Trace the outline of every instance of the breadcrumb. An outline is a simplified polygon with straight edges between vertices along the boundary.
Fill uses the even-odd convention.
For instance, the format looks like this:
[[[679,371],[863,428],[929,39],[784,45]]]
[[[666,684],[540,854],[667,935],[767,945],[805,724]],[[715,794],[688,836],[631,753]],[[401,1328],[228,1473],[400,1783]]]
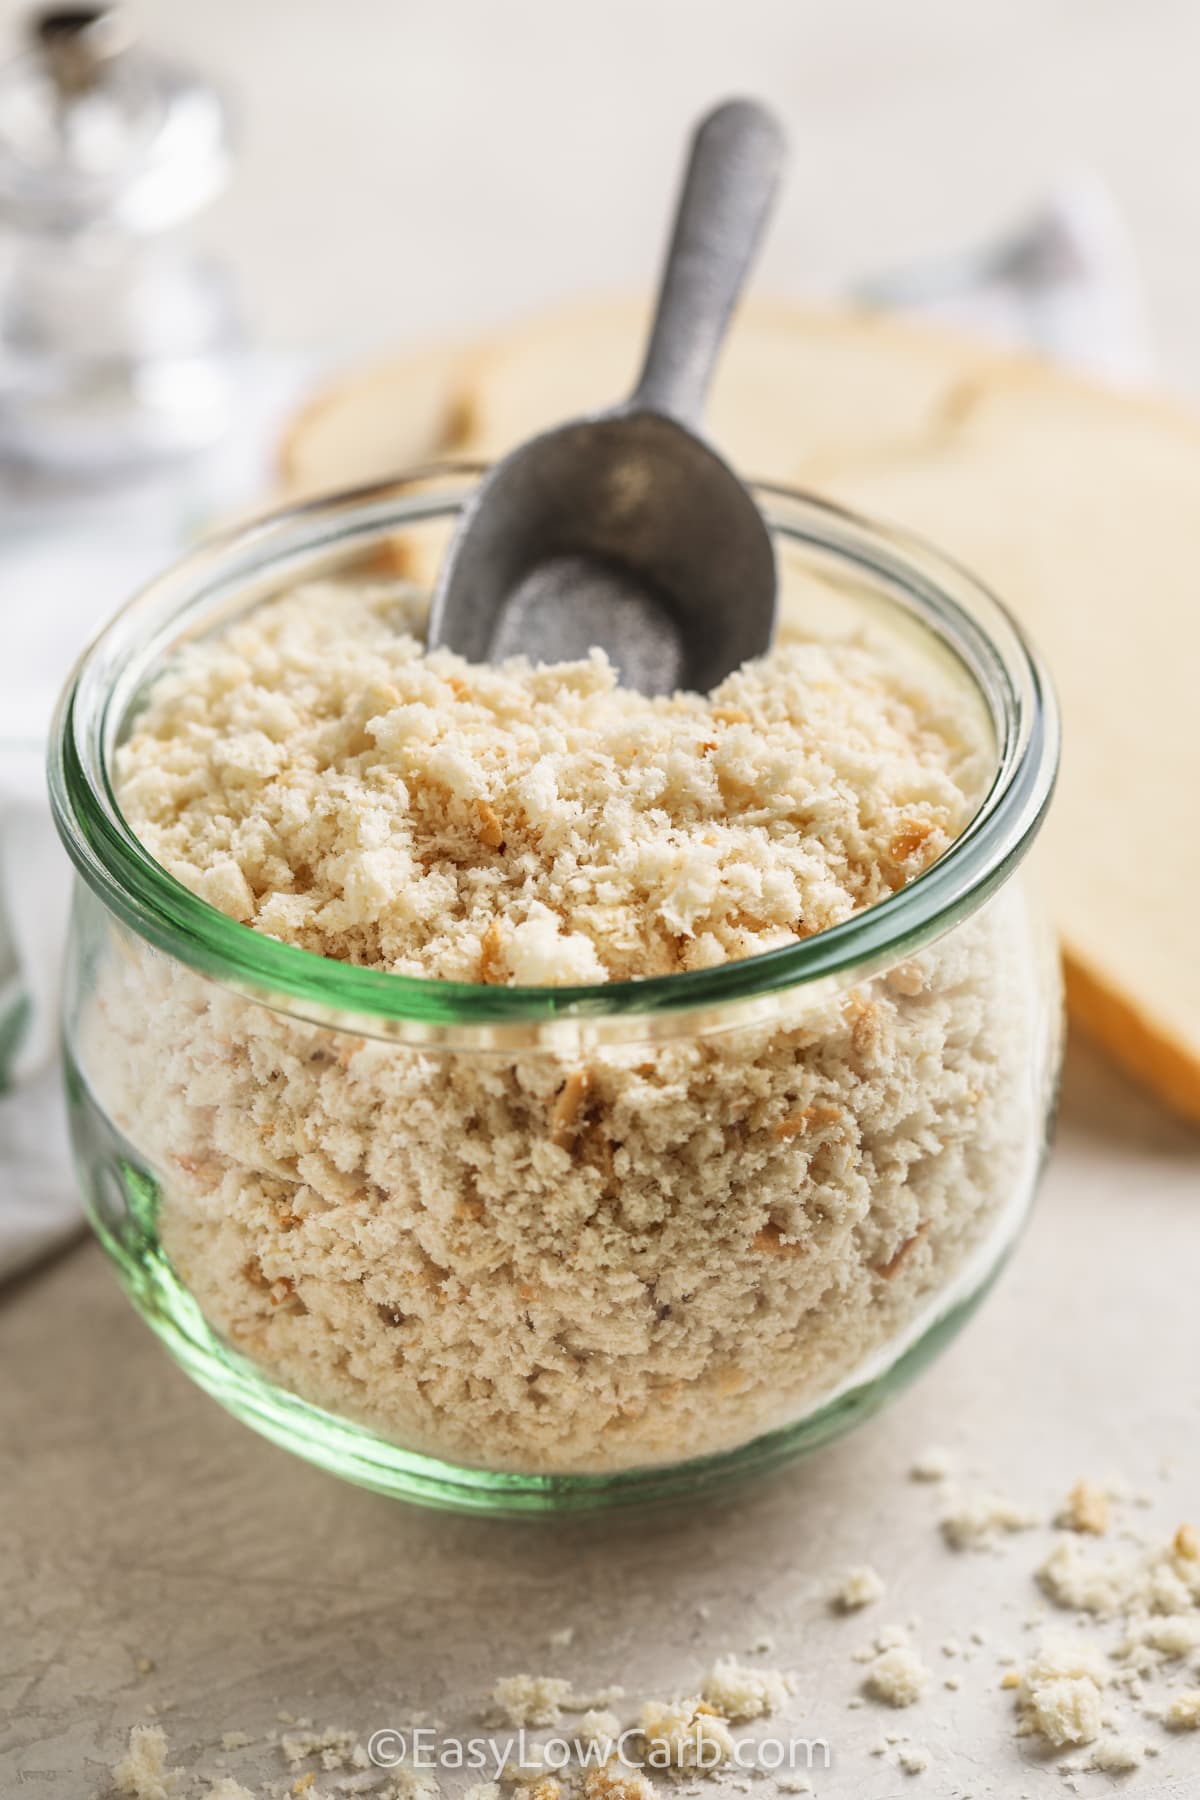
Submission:
[[[833,1603],[840,1611],[851,1611],[860,1609],[881,1599],[886,1591],[885,1583],[876,1570],[869,1563],[849,1567],[834,1590]]]
[[[897,1756],[898,1765],[905,1774],[916,1775],[928,1770],[932,1762],[931,1754],[925,1747],[914,1744],[901,1747]]]
[[[585,1800],[655,1800],[657,1791],[650,1779],[640,1770],[616,1758],[610,1758],[605,1764],[586,1770],[582,1783]]]
[[[1146,1740],[1119,1736],[1104,1736],[1097,1742],[1091,1752],[1088,1763],[1090,1769],[1113,1773],[1125,1773],[1142,1765],[1147,1753]]]
[[[952,1478],[956,1472],[958,1460],[952,1451],[942,1446],[930,1445],[915,1458],[910,1468],[910,1476],[917,1481],[931,1483],[946,1481]]]
[[[955,1493],[940,1521],[942,1533],[947,1543],[956,1550],[980,1549],[994,1546],[1003,1535],[1030,1529],[1038,1523],[1036,1511],[997,1494],[988,1492]]]
[[[496,1681],[489,1696],[497,1719],[516,1729],[550,1727],[560,1723],[563,1707],[571,1697],[570,1681],[553,1677],[519,1674]]]
[[[1022,1732],[1038,1734],[1055,1748],[1091,1743],[1099,1737],[1104,1723],[1101,1691],[1109,1676],[1101,1651],[1079,1638],[1053,1633],[1044,1638],[1020,1679],[1018,1701]]]
[[[616,1714],[606,1709],[587,1709],[579,1720],[575,1728],[575,1734],[582,1743],[589,1745],[615,1744],[621,1733],[621,1723]]]
[[[111,1769],[111,1778],[117,1793],[132,1800],[167,1800],[178,1791],[181,1771],[167,1766],[168,1740],[161,1727],[138,1725],[131,1729],[126,1753]]]
[[[905,1643],[881,1651],[868,1666],[864,1682],[865,1689],[870,1696],[898,1708],[913,1704],[919,1699],[930,1678],[930,1672],[914,1648]]]
[[[1098,1483],[1082,1477],[1071,1490],[1057,1520],[1058,1524],[1077,1532],[1102,1535],[1107,1531],[1110,1520],[1110,1506],[1108,1494]]]
[[[735,1744],[725,1719],[698,1696],[672,1701],[646,1701],[640,1710],[639,1725],[647,1750],[647,1759],[653,1767],[712,1769],[724,1763],[733,1755]]]
[[[728,1721],[745,1722],[771,1715],[785,1705],[791,1689],[789,1678],[776,1670],[749,1667],[738,1663],[734,1657],[726,1656],[717,1660],[705,1678],[702,1688],[703,1699]]]
[[[1173,1731],[1200,1730],[1200,1689],[1190,1689],[1176,1694],[1170,1703],[1164,1716],[1164,1723]]]

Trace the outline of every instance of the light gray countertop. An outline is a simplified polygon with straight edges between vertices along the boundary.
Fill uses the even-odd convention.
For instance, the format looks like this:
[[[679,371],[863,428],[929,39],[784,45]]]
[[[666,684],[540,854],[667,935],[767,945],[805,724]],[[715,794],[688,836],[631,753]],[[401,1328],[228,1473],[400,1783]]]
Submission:
[[[580,1686],[622,1682],[632,1699],[689,1689],[717,1655],[775,1640],[763,1662],[795,1671],[797,1691],[779,1733],[829,1740],[834,1766],[812,1783],[824,1800],[882,1800],[893,1795],[1058,1796],[1063,1778],[1016,1738],[999,1653],[1027,1654],[1040,1597],[1031,1573],[1053,1541],[1048,1527],[1009,1539],[1001,1553],[951,1552],[940,1539],[937,1490],[909,1479],[911,1459],[931,1442],[947,1444],[980,1479],[1049,1518],[1078,1476],[1117,1473],[1151,1501],[1127,1512],[1134,1525],[1167,1533],[1200,1511],[1200,1393],[1195,1294],[1200,1255],[1197,1140],[1129,1090],[1081,1044],[1070,1058],[1058,1145],[1031,1228],[995,1294],[935,1368],[872,1424],[735,1499],[679,1512],[558,1523],[492,1522],[421,1512],[344,1486],[258,1440],[193,1388],[130,1310],[95,1247],[83,1246],[25,1284],[1,1306],[0,1589],[10,1619],[0,1640],[0,1700],[10,1712],[10,1746],[0,1756],[0,1792],[89,1796],[148,1705],[171,1704],[161,1719],[184,1768],[216,1773],[223,1731],[278,1732],[280,1710],[369,1733],[429,1712],[453,1731],[478,1731],[481,1696],[496,1677],[521,1670],[565,1675]],[[879,1626],[911,1619],[935,1681],[912,1709],[850,1706],[863,1672],[850,1656]],[[1153,1800],[1190,1800],[1200,1785],[1200,1739],[1139,1725],[1163,1750],[1127,1784]],[[863,1559],[878,1566],[889,1592],[870,1612],[838,1619],[826,1604],[832,1578]],[[931,1770],[912,1778],[870,1752],[889,1730],[907,1732],[932,1753]],[[240,1778],[285,1776],[276,1752],[255,1744],[225,1758]],[[1083,1795],[1111,1792],[1111,1777],[1079,1776]],[[941,1656],[948,1637],[973,1650],[969,1661]],[[572,1626],[570,1647],[553,1648],[551,1634]],[[774,1778],[757,1777],[754,1792],[777,1792]]]

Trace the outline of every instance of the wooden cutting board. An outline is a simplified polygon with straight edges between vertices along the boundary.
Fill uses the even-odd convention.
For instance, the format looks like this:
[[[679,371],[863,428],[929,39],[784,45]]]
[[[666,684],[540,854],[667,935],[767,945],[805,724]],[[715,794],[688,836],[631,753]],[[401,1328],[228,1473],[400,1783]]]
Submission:
[[[1039,851],[1039,875],[1062,932],[1071,1011],[1129,1072],[1186,1115],[1200,1121],[1200,620],[1200,421],[1162,401],[1122,396],[1032,361],[984,349],[969,340],[860,313],[758,303],[744,310],[721,366],[708,419],[715,440],[743,472],[804,486],[926,536],[974,570],[1013,607],[1047,654],[1063,703],[1065,744],[1060,790]],[[628,300],[588,304],[520,323],[481,342],[433,347],[355,373],[310,403],[285,435],[280,463],[288,490],[306,493],[391,473],[434,455],[492,456],[542,426],[610,401],[631,386],[645,333],[646,305]]]

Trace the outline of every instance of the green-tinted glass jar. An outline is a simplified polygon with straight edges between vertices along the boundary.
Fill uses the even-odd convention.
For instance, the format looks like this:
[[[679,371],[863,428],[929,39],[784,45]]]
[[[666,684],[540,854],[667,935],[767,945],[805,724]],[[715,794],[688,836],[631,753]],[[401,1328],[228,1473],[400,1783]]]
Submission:
[[[518,988],[409,978],[338,963],[268,938],[212,909],[154,863],[122,817],[112,789],[113,754],[148,685],[178,649],[308,576],[357,575],[381,559],[414,572],[427,567],[479,473],[449,469],[299,507],[207,544],[133,601],[86,652],[62,698],[49,772],[58,826],[79,873],[66,988],[65,1061],[76,1154],[93,1224],[136,1305],[184,1367],[228,1408],[277,1442],[346,1477],[410,1499],[483,1511],[576,1510],[688,1493],[771,1466],[868,1416],[944,1344],[987,1289],[1021,1229],[1043,1158],[1059,1063],[1061,1006],[1056,957],[1018,872],[1052,794],[1058,743],[1056,705],[1036,656],[1000,605],[932,551],[797,494],[761,491],[779,551],[783,631],[822,635],[867,627],[970,708],[995,774],[963,836],[919,878],[869,910],[797,944],[711,969],[589,988]]]

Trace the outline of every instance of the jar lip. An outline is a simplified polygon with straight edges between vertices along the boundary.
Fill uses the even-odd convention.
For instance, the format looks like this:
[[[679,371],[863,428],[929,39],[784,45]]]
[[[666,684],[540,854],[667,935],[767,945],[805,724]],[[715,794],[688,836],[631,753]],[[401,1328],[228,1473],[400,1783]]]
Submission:
[[[589,986],[505,987],[410,976],[350,965],[266,936],[224,914],[190,891],[150,855],[123,817],[109,779],[110,756],[138,680],[177,636],[186,612],[326,548],[364,549],[407,525],[451,516],[483,470],[479,464],[441,463],[390,480],[298,503],[207,539],[134,596],[84,649],[60,697],[51,734],[48,775],[57,829],[79,873],[111,913],[152,945],[226,985],[246,990],[280,1009],[325,1022],[359,1020],[377,1033],[443,1039],[447,1034],[489,1044],[589,1023],[605,1037],[634,1035],[630,1028],[658,1019],[672,1036],[698,1015],[743,1013],[741,1003],[860,978],[918,949],[978,907],[1023,858],[1045,815],[1057,772],[1059,733],[1055,695],[1041,659],[1004,605],[964,569],[911,534],[875,524],[824,499],[779,485],[754,484],[776,536],[828,554],[895,590],[892,596],[964,665],[989,709],[997,741],[997,768],[990,790],[965,830],[923,874],[880,902],[800,942],[706,969]]]

